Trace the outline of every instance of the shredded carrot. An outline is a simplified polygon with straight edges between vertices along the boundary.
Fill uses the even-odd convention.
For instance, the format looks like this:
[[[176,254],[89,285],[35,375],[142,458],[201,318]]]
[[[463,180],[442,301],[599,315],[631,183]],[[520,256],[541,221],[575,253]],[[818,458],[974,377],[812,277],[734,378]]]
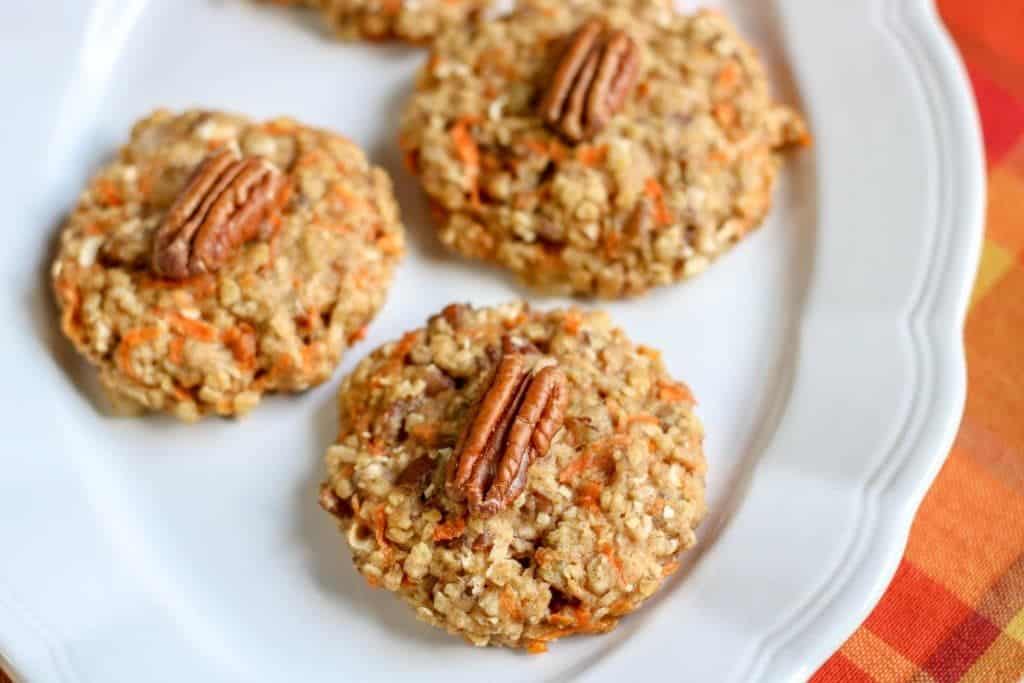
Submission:
[[[374,576],[370,575],[364,575],[366,582],[373,588],[378,588],[381,584],[380,579]]]
[[[96,184],[96,191],[103,203],[112,206],[123,206],[124,200],[117,185],[111,180],[106,178],[100,178]]]
[[[442,542],[449,541],[462,536],[466,528],[466,521],[465,517],[455,517],[444,521],[436,526],[433,533],[433,540],[436,542]]]
[[[334,183],[329,192],[330,196],[340,204],[342,208],[348,211],[364,211],[370,208],[370,204],[366,199],[357,196],[340,183]]]
[[[646,180],[644,191],[645,195],[655,203],[655,221],[660,226],[670,225],[673,219],[664,201],[664,190],[660,183],[655,178],[651,177]]]
[[[499,595],[499,603],[503,611],[514,620],[519,621],[522,616],[518,600],[513,593],[510,586],[506,585]]]
[[[418,175],[419,171],[419,150],[411,150],[404,153],[403,158],[404,165],[409,172],[414,175]]]
[[[396,344],[391,353],[391,357],[394,359],[403,359],[414,346],[419,336],[417,332],[414,331],[405,333],[398,343]]]
[[[204,322],[187,318],[177,313],[171,312],[166,317],[172,329],[179,334],[204,342],[209,342],[215,340],[218,336],[216,328]]]
[[[632,606],[628,600],[623,598],[609,605],[609,612],[615,616],[620,616],[629,612],[632,611]]]
[[[542,654],[547,652],[548,648],[545,642],[538,640],[527,641],[526,648],[527,653],[534,655]]]
[[[692,393],[688,386],[682,383],[672,382],[661,380],[658,384],[658,395],[661,400],[672,402],[679,402],[695,404],[696,402]]]
[[[377,543],[380,548],[388,548],[389,544],[385,536],[387,526],[386,513],[383,505],[375,509],[373,517],[374,533]]]
[[[605,400],[605,406],[615,426],[617,432],[621,432],[625,430],[626,422],[626,416],[620,405],[612,397],[607,397]]]
[[[663,567],[663,576],[668,576],[676,572],[680,568],[680,563],[676,561],[671,561]]]
[[[504,320],[502,324],[507,329],[512,329],[518,327],[527,321],[528,316],[525,312],[521,312],[514,317]]]
[[[603,242],[604,251],[607,257],[612,258],[617,257],[620,252],[622,243],[622,234],[618,231],[610,231],[604,235]]]
[[[535,154],[546,157],[550,156],[548,144],[539,140],[533,139],[526,139],[523,143],[526,148]]]
[[[660,360],[661,356],[661,352],[653,348],[641,344],[637,346],[637,352],[642,355],[646,356],[652,360]]]
[[[714,150],[708,157],[709,162],[715,165],[720,165],[726,163],[728,159],[728,157],[724,151],[720,150]]]
[[[326,159],[326,153],[319,148],[314,148],[304,152],[295,162],[296,168],[301,168],[314,165]]]
[[[639,413],[628,416],[622,425],[623,430],[628,430],[629,427],[636,423],[649,424],[660,426],[660,419],[653,415],[644,413]]]
[[[459,158],[466,168],[467,178],[470,184],[471,203],[475,206],[479,205],[479,195],[478,180],[480,168],[480,151],[476,141],[470,131],[470,127],[477,121],[476,117],[462,117],[456,122],[451,131],[451,136]]]
[[[725,64],[716,77],[716,85],[723,89],[730,90],[738,84],[742,75],[742,71],[738,62],[734,60],[730,60]]]
[[[592,616],[589,609],[581,605],[566,606],[564,609],[551,615],[547,618],[547,622],[559,628],[555,638],[574,633],[585,632],[590,624]]]
[[[719,102],[714,105],[712,111],[715,119],[723,128],[727,129],[731,128],[737,123],[738,113],[734,105],[728,102]]]
[[[582,321],[582,314],[580,310],[576,308],[570,308],[565,314],[562,325],[565,332],[572,335],[578,334]]]
[[[160,333],[159,328],[152,326],[150,327],[135,328],[126,332],[122,337],[116,353],[117,363],[120,368],[125,374],[134,379],[138,379],[131,367],[131,354],[136,346],[153,341],[158,338]]]
[[[288,353],[282,352],[276,356],[270,373],[274,376],[279,376],[288,373],[294,365],[294,360]]]
[[[539,566],[543,566],[550,563],[552,551],[546,548],[540,548],[534,552],[533,559],[534,563]]]
[[[366,338],[368,331],[368,325],[364,325],[358,329],[354,332],[349,335],[348,340],[348,344],[350,345],[355,343],[361,341]]]
[[[390,255],[400,255],[404,252],[402,238],[396,233],[386,233],[377,240],[377,244],[383,253]]]
[[[181,336],[175,336],[169,344],[168,357],[172,364],[180,366],[183,360],[183,351],[186,339]]]
[[[585,145],[577,148],[575,153],[577,160],[585,166],[592,167],[604,163],[608,150],[606,145],[595,146]]]
[[[582,507],[596,512],[600,510],[599,500],[603,488],[600,483],[593,481],[586,481],[578,487],[576,498],[577,503]]]
[[[176,398],[180,401],[190,400],[193,398],[186,388],[185,388],[176,382],[172,386],[172,391]]]
[[[283,135],[293,132],[295,128],[295,123],[287,119],[275,119],[277,120],[270,121],[263,125],[263,130],[272,135]]]
[[[558,140],[552,139],[545,141],[534,139],[529,139],[523,142],[527,149],[539,156],[548,158],[556,162],[560,162],[565,159],[567,151],[565,146],[561,144]]]
[[[595,464],[600,464],[604,468],[608,465],[612,450],[616,447],[624,445],[629,442],[629,436],[620,434],[615,436],[596,441],[588,445],[580,456],[571,462],[559,474],[559,483],[568,483]]]
[[[254,329],[245,322],[224,331],[221,336],[223,343],[230,349],[235,360],[241,367],[251,370],[255,366],[256,338]]]
[[[600,546],[599,551],[608,558],[609,561],[615,570],[621,584],[625,583],[623,572],[623,566],[621,561],[610,544],[606,543]]]
[[[321,342],[317,341],[302,347],[301,353],[304,372],[309,373],[313,371],[315,365],[322,356],[323,346]]]

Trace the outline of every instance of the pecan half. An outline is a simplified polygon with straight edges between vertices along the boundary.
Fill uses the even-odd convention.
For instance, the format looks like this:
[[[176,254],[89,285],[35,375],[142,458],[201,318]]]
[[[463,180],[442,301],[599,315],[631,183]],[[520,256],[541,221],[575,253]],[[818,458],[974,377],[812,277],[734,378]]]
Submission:
[[[153,270],[160,277],[180,279],[219,270],[242,244],[256,238],[269,240],[275,228],[274,216],[288,199],[289,181],[269,160],[257,157],[240,158],[231,150],[223,149],[208,156],[200,165],[170,208],[156,234],[152,259]]]
[[[570,141],[578,142],[596,135],[622,107],[637,79],[640,63],[639,50],[634,40],[621,30],[610,30],[601,19],[590,19],[571,37],[568,48],[562,57],[551,84],[539,107],[544,121]]]
[[[531,370],[529,356],[516,352],[506,352],[502,356],[490,386],[477,406],[473,416],[460,436],[446,474],[446,487],[450,496],[458,500],[467,499],[471,512],[482,515],[491,515],[510,505],[525,489],[527,472],[532,462],[546,454],[554,437],[562,425],[567,404],[566,377],[560,369],[551,365]]]

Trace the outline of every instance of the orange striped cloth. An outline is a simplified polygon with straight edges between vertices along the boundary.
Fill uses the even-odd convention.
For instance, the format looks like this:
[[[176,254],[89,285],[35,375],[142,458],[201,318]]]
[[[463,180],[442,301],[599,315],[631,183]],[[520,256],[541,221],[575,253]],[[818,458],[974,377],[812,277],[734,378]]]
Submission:
[[[967,408],[951,454],[917,514],[902,563],[881,601],[863,624],[811,679],[816,683],[971,681],[997,683],[1024,679],[1024,0],[938,0],[939,9],[965,60],[980,108],[989,174],[988,215],[985,244],[965,332],[968,370]]]

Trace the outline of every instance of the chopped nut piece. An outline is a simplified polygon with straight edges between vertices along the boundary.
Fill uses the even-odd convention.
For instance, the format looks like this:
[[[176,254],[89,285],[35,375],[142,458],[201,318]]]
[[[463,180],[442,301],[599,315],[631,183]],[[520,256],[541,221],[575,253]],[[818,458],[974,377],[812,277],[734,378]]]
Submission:
[[[153,270],[161,277],[181,279],[218,270],[242,244],[256,238],[269,239],[275,229],[274,215],[288,199],[288,181],[271,162],[258,157],[240,158],[229,149],[223,149],[205,158],[167,213],[156,235],[153,254]]]
[[[528,357],[521,353],[505,351],[490,386],[483,396],[472,418],[460,437],[448,469],[446,485],[449,495],[456,499],[467,498],[472,512],[486,516],[492,515],[511,504],[525,490],[527,470],[535,459],[546,454],[556,433],[561,428],[568,399],[564,374],[556,366],[548,365],[532,372],[528,367]]]
[[[541,104],[541,113],[546,122],[570,141],[579,142],[599,133],[623,105],[637,78],[639,70],[639,51],[635,42],[622,30],[611,31],[600,19],[590,19],[574,34],[556,72],[552,83]]]

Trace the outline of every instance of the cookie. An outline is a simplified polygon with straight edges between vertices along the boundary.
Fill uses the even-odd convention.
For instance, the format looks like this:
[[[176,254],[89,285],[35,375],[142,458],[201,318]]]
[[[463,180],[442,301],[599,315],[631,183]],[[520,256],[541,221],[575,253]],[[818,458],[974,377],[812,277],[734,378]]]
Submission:
[[[400,141],[407,162],[431,199],[441,241],[457,253],[503,265],[528,284],[551,293],[617,297],[633,295],[695,275],[762,223],[769,209],[784,150],[810,142],[800,115],[772,101],[762,63],[725,17],[714,11],[678,14],[669,0],[578,0],[574,2],[526,3],[512,15],[440,37],[420,74],[401,126]]]
[[[420,619],[478,645],[500,645],[542,652],[548,642],[574,633],[604,633],[654,593],[677,567],[680,554],[695,543],[695,529],[705,513],[703,432],[689,388],[669,377],[657,351],[634,343],[602,313],[574,309],[539,312],[519,302],[490,309],[451,304],[420,328],[370,354],[342,384],[339,396],[339,437],[326,453],[327,478],[320,490],[320,505],[339,519],[356,567],[370,585],[398,593]]]
[[[102,382],[116,398],[145,409],[170,412],[187,421],[212,413],[228,416],[246,413],[266,392],[303,390],[329,377],[349,343],[359,338],[383,302],[396,265],[404,250],[404,234],[388,175],[370,164],[358,146],[341,136],[281,118],[261,124],[233,114],[208,111],[156,112],[135,125],[127,145],[90,180],[63,228],[52,274],[64,334],[99,371]]]
[[[476,18],[489,5],[491,0],[263,0],[274,4],[303,6],[320,11],[328,27],[340,38],[347,39],[391,40],[395,39],[419,43],[427,41],[448,28],[457,27]]]

